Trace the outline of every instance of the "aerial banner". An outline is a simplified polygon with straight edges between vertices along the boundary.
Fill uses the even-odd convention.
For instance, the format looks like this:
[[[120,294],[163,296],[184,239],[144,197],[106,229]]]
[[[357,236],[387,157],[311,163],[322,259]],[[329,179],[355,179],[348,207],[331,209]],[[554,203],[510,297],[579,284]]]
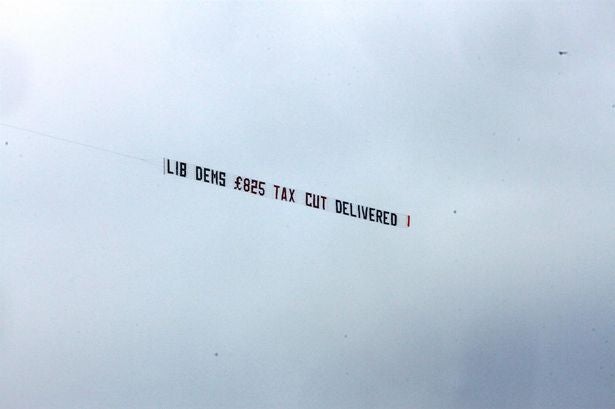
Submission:
[[[330,212],[367,221],[395,227],[409,228],[411,224],[411,215],[398,213],[358,204],[318,193],[300,190],[290,186],[267,182],[254,178],[242,175],[237,175],[211,168],[205,165],[199,165],[186,162],[163,158],[163,170],[165,175],[171,175],[206,183],[256,196],[305,206],[316,210]]]

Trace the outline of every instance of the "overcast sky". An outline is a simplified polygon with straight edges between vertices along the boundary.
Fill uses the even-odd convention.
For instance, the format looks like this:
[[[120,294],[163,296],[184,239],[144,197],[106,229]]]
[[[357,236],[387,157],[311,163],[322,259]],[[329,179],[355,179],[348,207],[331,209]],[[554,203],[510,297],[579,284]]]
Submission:
[[[134,2],[64,3],[1,1],[0,6],[0,122],[147,159],[140,161],[0,126],[0,408],[598,408],[615,407],[615,6],[611,3],[417,3],[264,3]],[[162,157],[169,157],[412,215],[413,227],[398,229],[163,175]]]

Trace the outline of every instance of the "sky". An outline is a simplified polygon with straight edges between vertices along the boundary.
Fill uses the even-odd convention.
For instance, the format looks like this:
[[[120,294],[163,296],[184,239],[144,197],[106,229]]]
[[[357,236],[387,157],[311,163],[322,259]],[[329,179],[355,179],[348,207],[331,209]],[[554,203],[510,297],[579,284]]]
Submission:
[[[615,54],[615,5],[605,2],[26,2],[0,1],[0,133],[0,408],[605,408],[615,406]],[[412,215],[412,228],[400,229],[245,194],[163,174],[163,156]],[[25,128],[75,142],[69,143],[6,126]]]

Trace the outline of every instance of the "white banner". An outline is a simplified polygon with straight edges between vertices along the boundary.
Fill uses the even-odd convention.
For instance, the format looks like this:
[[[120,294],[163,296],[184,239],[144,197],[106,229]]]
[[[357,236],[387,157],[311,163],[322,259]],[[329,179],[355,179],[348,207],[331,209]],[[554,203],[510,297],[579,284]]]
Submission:
[[[163,158],[163,174],[173,175],[226,188],[256,196],[307,206],[316,210],[331,212],[355,218],[390,226],[407,228],[411,226],[411,215],[383,210],[346,201],[322,194],[300,190],[295,188],[274,183],[267,182],[246,176],[232,174],[224,171],[212,169],[204,165],[199,165]]]

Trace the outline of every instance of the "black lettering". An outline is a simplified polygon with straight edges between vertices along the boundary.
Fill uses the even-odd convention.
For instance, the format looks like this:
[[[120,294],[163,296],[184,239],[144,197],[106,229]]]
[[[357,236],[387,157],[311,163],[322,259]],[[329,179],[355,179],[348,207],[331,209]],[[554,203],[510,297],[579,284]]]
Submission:
[[[383,211],[383,224],[387,224],[386,225],[390,224],[387,218],[389,217],[390,213],[386,211]]]
[[[397,224],[397,217],[396,213],[391,213],[391,225],[396,226]]]
[[[202,180],[203,173],[203,169],[199,166],[195,166],[195,179],[198,181]]]
[[[350,209],[350,216],[354,217],[358,217],[353,211],[353,210],[354,207],[352,203],[349,203]]]
[[[223,187],[227,186],[226,185],[226,181],[225,179],[226,175],[224,171],[221,171],[220,174],[220,181],[219,185]]]
[[[305,202],[306,206],[310,207],[314,207],[313,204],[313,197],[311,193],[307,192],[306,191],[305,198]]]
[[[336,213],[342,213],[342,202],[340,200],[337,199],[335,200],[336,204]]]
[[[369,220],[373,222],[374,220],[374,210],[376,209],[372,208],[369,208]]]
[[[325,210],[326,202],[327,197],[316,194],[311,193],[306,191],[305,196],[305,205],[312,208],[321,209]]]
[[[382,223],[382,211],[380,210],[376,210],[376,221],[380,223]]]

